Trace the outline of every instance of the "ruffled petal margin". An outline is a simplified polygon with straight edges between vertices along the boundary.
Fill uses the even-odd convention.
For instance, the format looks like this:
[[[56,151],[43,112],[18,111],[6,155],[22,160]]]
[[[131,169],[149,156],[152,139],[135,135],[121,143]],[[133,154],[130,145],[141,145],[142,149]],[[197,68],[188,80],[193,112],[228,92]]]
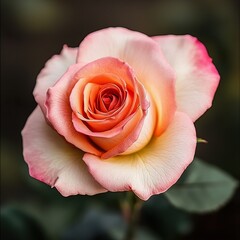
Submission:
[[[92,195],[104,192],[106,191],[101,185],[96,182],[89,172],[85,164],[82,160],[83,152],[65,141],[63,137],[59,135],[49,126],[47,124],[39,107],[37,107],[29,117],[22,132],[23,141],[24,157],[29,167],[29,171],[31,176],[53,187],[56,187],[59,192],[64,196],[75,195],[79,194],[84,195]]]

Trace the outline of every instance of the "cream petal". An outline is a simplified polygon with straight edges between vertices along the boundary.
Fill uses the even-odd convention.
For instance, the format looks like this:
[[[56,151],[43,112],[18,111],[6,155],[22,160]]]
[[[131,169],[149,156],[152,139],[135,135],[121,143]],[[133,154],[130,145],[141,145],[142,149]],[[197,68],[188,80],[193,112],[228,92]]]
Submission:
[[[170,35],[165,36],[157,36],[153,38],[159,45],[162,49],[165,56],[170,64],[176,72],[176,90],[177,110],[187,113],[191,118],[194,121],[200,117],[207,109],[211,107],[213,98],[219,82],[220,77],[208,54],[206,49],[203,44],[196,39],[196,38],[189,35],[178,36]]]
[[[70,65],[76,63],[76,60],[78,48],[70,48],[66,45],[64,45],[63,49],[59,55],[55,55],[50,59],[47,61],[44,67],[38,75],[36,85],[33,92],[36,101],[39,105],[44,113],[46,113],[46,110],[44,104],[46,99],[46,95],[48,88],[53,86],[60,78],[63,75]]]
[[[153,138],[149,144],[140,151],[129,155],[121,155],[104,160],[103,161],[100,157],[89,154],[84,154],[83,159],[88,166],[90,172],[97,181],[103,186],[110,191],[127,191],[131,190],[141,199],[146,200],[153,195],[164,192],[176,182],[186,168],[192,161],[194,156],[196,144],[196,134],[194,126],[191,120],[185,113],[177,112],[173,120],[164,133],[159,137]]]
[[[80,194],[86,194],[91,195],[107,191],[102,186],[97,183],[89,173],[85,164],[82,160],[83,152],[65,141],[64,138],[59,135],[47,125],[43,115],[39,107],[38,106],[30,116],[22,132],[23,141],[24,157],[29,167],[30,175],[35,178],[53,187],[56,187],[61,194],[65,196]]]

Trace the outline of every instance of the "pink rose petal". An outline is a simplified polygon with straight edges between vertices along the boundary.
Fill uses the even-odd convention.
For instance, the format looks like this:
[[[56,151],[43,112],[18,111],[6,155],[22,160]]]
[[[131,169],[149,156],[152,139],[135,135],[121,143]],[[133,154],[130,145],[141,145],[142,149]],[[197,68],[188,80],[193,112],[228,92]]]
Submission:
[[[208,54],[206,49],[203,44],[194,37],[188,35],[180,36],[168,35],[166,36],[157,36],[153,38],[159,45],[162,49],[164,54],[168,61],[176,72],[176,91],[177,109],[188,114],[191,118],[194,121],[200,117],[207,109],[211,107],[213,98],[219,82],[220,77]]]
[[[86,152],[90,152],[97,155],[101,155],[101,151],[95,147],[87,136],[76,131],[73,125],[72,120],[72,111],[69,100],[69,96],[72,88],[76,80],[74,77],[81,67],[78,63],[70,67],[67,71],[54,86],[48,89],[46,102],[45,104],[47,111],[46,116],[48,120],[58,133],[65,137],[67,141],[80,149]]]
[[[53,187],[56,187],[61,194],[65,196],[80,194],[86,194],[91,195],[107,191],[95,181],[88,171],[86,166],[82,159],[84,153],[67,142],[50,127],[46,123],[43,114],[38,106],[30,116],[22,132],[23,139],[24,157],[29,167],[30,175],[35,178]]]

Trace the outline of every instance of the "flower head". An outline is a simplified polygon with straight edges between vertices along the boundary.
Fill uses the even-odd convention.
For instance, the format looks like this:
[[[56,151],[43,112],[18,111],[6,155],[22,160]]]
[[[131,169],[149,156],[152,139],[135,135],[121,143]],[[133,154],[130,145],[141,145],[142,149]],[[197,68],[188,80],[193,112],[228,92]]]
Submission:
[[[122,28],[107,28],[89,34],[80,44],[78,48],[64,47],[60,55],[52,56],[38,76],[34,94],[38,105],[29,118],[22,133],[23,139],[24,157],[29,166],[31,176],[56,188],[65,196],[79,194],[95,194],[107,191],[132,191],[143,200],[147,200],[151,195],[164,192],[176,182],[193,159],[196,145],[196,134],[193,122],[201,116],[210,106],[219,81],[219,76],[204,46],[195,38],[188,35],[182,36],[163,36],[149,37],[141,33]]]

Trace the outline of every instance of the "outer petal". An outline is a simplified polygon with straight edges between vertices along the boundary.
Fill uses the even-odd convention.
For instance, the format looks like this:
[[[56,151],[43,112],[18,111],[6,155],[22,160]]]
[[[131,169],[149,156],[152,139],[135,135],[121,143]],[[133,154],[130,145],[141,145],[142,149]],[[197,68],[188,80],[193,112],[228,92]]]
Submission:
[[[203,44],[194,37],[188,35],[182,36],[176,36],[170,35],[168,36],[158,36],[153,38],[161,47],[165,56],[173,68],[176,72],[176,88],[177,110],[187,113],[191,118],[194,121],[200,117],[207,109],[211,107],[213,98],[219,82],[220,77],[208,54],[206,49]]]
[[[51,59],[47,61],[44,68],[41,71],[37,78],[37,82],[33,93],[36,101],[40,106],[42,110],[44,113],[46,112],[44,104],[46,99],[46,93],[48,88],[53,86],[59,79],[64,73],[70,65],[76,63],[77,52],[78,48],[70,48],[66,46],[68,45],[64,45],[63,49],[60,54],[61,55],[54,55]]]
[[[30,175],[35,178],[48,184],[53,187],[56,187],[61,194],[65,196],[80,194],[87,194],[91,195],[107,191],[97,183],[89,173],[86,166],[82,160],[83,152],[69,144],[59,135],[47,125],[39,107],[37,107],[29,118],[22,132],[23,140],[24,157],[29,167]]]
[[[188,116],[183,113],[177,112],[172,122],[163,134],[157,138],[153,138],[151,142],[144,148],[140,151],[133,154],[117,156],[106,160],[103,160],[96,156],[89,154],[84,155],[83,159],[89,167],[89,171],[100,184],[110,191],[126,191],[131,190],[143,200],[147,200],[150,196],[164,192],[177,181],[185,169],[191,162],[194,156],[196,144],[196,135],[194,125]]]
[[[164,131],[172,118],[175,111],[174,74],[171,68],[166,61],[158,44],[149,37],[141,33],[122,28],[109,28],[89,34],[80,44],[77,61],[82,64],[85,64],[100,58],[109,56],[117,58],[129,64],[134,71],[137,78],[144,86],[153,98],[156,104],[157,110],[157,121],[155,133],[157,135]]]
[[[68,68],[68,70],[54,86],[48,89],[46,101],[45,105],[47,110],[46,116],[49,121],[59,134],[65,137],[66,140],[85,152],[89,152],[95,154],[100,155],[101,151],[94,147],[89,138],[83,134],[76,131],[73,125],[72,120],[72,110],[69,101],[69,97],[72,87],[75,83],[76,79],[74,79],[75,75],[82,66],[79,64],[75,64]]]

